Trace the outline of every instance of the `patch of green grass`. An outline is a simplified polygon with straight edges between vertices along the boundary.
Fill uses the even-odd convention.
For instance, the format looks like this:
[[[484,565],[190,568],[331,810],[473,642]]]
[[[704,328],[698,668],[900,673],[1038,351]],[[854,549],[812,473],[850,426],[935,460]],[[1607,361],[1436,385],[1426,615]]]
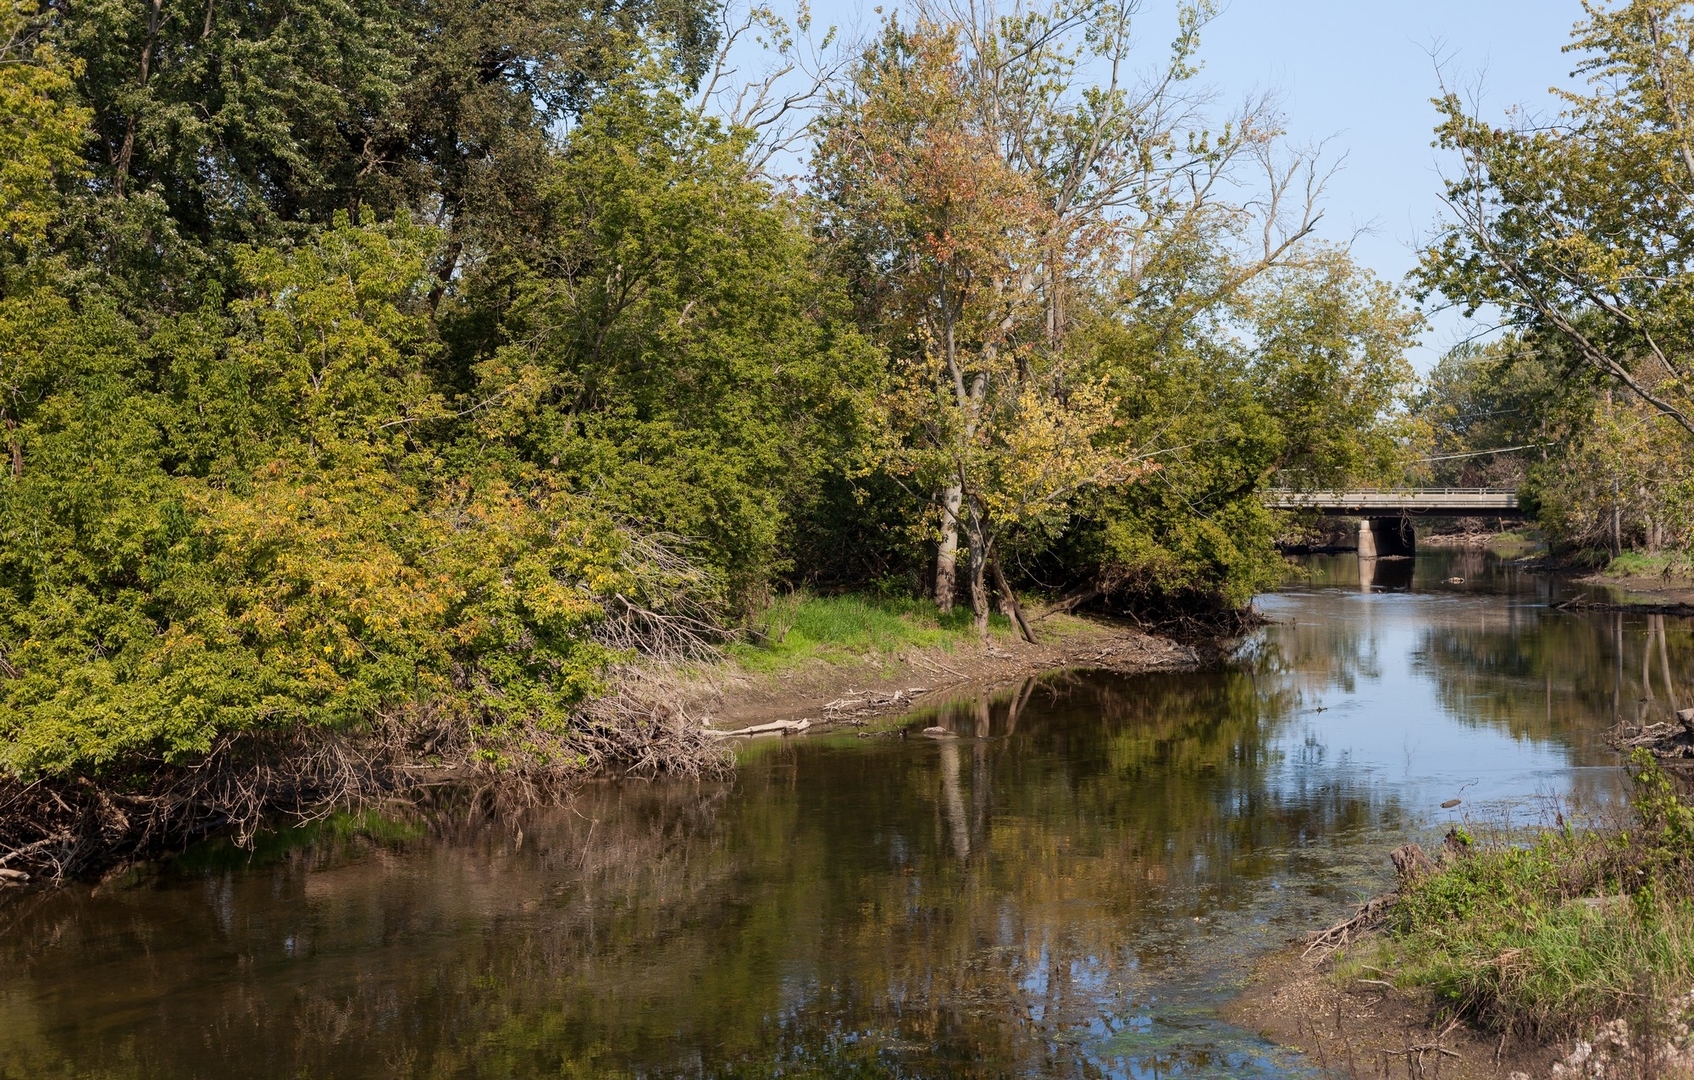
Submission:
[[[1610,560],[1603,572],[1606,576],[1623,577],[1657,577],[1662,576],[1687,577],[1693,568],[1686,556],[1680,553],[1663,553],[1651,554],[1629,551]]]
[[[777,599],[754,627],[755,640],[730,647],[730,659],[750,670],[768,671],[787,667],[811,658],[828,660],[889,655],[906,648],[944,646],[975,642],[976,635],[970,611],[962,607],[943,617],[932,602],[925,600],[877,597],[860,594],[822,596],[799,593]],[[990,618],[990,636],[1003,637],[1011,633],[1010,622],[996,614]]]
[[[1386,978],[1402,988],[1426,991],[1455,1011],[1495,1027],[1563,1034],[1591,1029],[1614,1018],[1636,1019],[1649,1002],[1670,1000],[1694,987],[1694,811],[1678,799],[1665,775],[1644,755],[1635,759],[1637,823],[1613,830],[1546,830],[1525,842],[1500,841],[1448,859],[1439,871],[1402,889],[1385,932],[1337,959],[1337,979]]]
[[[1536,532],[1526,529],[1513,529],[1501,532],[1493,536],[1489,542],[1489,546],[1496,549],[1514,549],[1538,545],[1541,541],[1541,537]]]

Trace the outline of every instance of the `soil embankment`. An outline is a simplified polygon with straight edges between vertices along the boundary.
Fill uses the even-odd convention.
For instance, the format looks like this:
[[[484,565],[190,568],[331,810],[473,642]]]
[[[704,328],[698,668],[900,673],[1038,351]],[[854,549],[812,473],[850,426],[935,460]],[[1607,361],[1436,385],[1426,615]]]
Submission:
[[[1508,1080],[1515,1073],[1544,1078],[1561,1055],[1557,1045],[1493,1036],[1445,1018],[1431,1005],[1378,982],[1360,981],[1345,989],[1333,981],[1326,961],[1307,956],[1305,946],[1294,946],[1266,958],[1256,968],[1246,991],[1226,1009],[1225,1018],[1274,1042],[1301,1050],[1314,1065],[1350,1077],[1439,1077],[1448,1080]]]
[[[1222,647],[1185,645],[1109,619],[1064,616],[1036,623],[1036,644],[998,636],[986,646],[909,647],[895,652],[811,660],[781,671],[755,671],[727,662],[679,675],[677,689],[686,711],[704,716],[706,725],[720,732],[779,721],[808,721],[812,724],[862,722],[874,716],[904,711],[923,701],[975,689],[988,690],[1055,669],[1083,667],[1128,673],[1190,669],[1205,662]]]
[[[1576,583],[1605,590],[1602,595],[1569,606],[1628,611],[1646,614],[1694,615],[1694,582],[1684,578],[1659,575],[1616,575],[1601,573],[1575,578]]]

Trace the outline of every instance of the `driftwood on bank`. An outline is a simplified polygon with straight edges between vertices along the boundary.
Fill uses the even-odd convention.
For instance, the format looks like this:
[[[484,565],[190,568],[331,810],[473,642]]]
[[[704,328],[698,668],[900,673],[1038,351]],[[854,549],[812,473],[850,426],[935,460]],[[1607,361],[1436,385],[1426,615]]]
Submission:
[[[711,729],[704,729],[706,734],[715,737],[722,738],[777,733],[796,733],[810,729],[812,721],[808,719],[781,720],[730,731],[719,731]]]
[[[1612,740],[1620,750],[1644,748],[1657,757],[1667,759],[1694,758],[1694,708],[1678,710],[1675,722],[1662,722],[1643,726],[1631,734],[1617,733]]]

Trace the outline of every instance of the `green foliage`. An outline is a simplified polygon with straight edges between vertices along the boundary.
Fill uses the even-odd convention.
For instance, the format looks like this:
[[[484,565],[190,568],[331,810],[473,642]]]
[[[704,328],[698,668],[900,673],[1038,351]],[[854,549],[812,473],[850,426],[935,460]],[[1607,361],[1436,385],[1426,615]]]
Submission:
[[[1447,354],[1423,380],[1411,409],[1426,461],[1413,471],[1418,483],[1453,486],[1506,486],[1523,483],[1533,465],[1558,455],[1558,446],[1584,425],[1594,397],[1590,383],[1568,378],[1563,352],[1558,341],[1512,335],[1483,346],[1462,346]]]
[[[1424,253],[1420,274],[1425,290],[1441,292],[1473,312],[1484,305],[1497,306],[1511,325],[1529,335],[1562,341],[1571,372],[1596,377],[1633,396],[1680,428],[1679,439],[1694,435],[1688,368],[1680,353],[1694,323],[1694,280],[1686,260],[1694,224],[1685,199],[1664,199],[1663,192],[1685,190],[1694,177],[1689,109],[1694,108],[1694,16],[1681,0],[1628,0],[1615,6],[1585,5],[1585,18],[1575,26],[1569,51],[1579,57],[1577,71],[1590,77],[1591,93],[1555,91],[1565,107],[1550,119],[1520,111],[1503,125],[1472,116],[1457,93],[1440,99],[1439,146],[1456,153],[1461,167],[1446,184],[1447,228]]]
[[[176,347],[162,393],[148,391],[137,342],[120,334],[112,315],[73,315],[65,304],[38,295],[17,338],[33,332],[64,374],[18,428],[23,469],[0,483],[6,535],[0,631],[8,672],[0,702],[5,767],[22,776],[106,767],[142,755],[174,760],[207,752],[226,734],[300,726],[348,729],[406,705],[463,701],[485,725],[531,724],[562,732],[575,705],[594,689],[608,654],[581,634],[602,612],[591,596],[624,587],[617,533],[606,519],[569,496],[515,491],[494,475],[445,478],[411,440],[443,414],[421,371],[429,355],[427,324],[414,310],[423,285],[419,233],[342,227],[293,254],[256,250],[239,260],[250,299],[232,306],[227,338],[208,340],[201,315],[154,341]]]
[[[1242,317],[1253,338],[1250,372],[1254,400],[1274,419],[1283,444],[1275,464],[1283,485],[1309,488],[1384,482],[1398,470],[1406,432],[1399,413],[1413,376],[1405,355],[1422,326],[1421,317],[1406,307],[1401,294],[1338,251],[1319,251],[1307,263],[1269,273],[1244,299]]]
[[[1566,344],[1554,336],[1512,334],[1481,348],[1462,348],[1445,357],[1424,381],[1413,408],[1414,421],[1428,461],[1412,470],[1416,482],[1471,486],[1519,486],[1525,508],[1533,511],[1545,535],[1560,548],[1620,553],[1636,547],[1648,558],[1686,546],[1694,504],[1690,452],[1670,419],[1643,401],[1580,373],[1573,377]]]
[[[1279,470],[1326,478],[1376,471],[1393,451],[1398,351],[1410,328],[1394,297],[1335,254],[1295,242],[1243,264],[1239,214],[1146,196],[1264,146],[1268,128],[1202,138],[1195,157],[1146,173],[1144,153],[1184,142],[1122,87],[1088,91],[1081,62],[1045,35],[1081,26],[1057,10],[1008,23],[974,64],[1009,63],[1031,105],[1026,158],[1001,162],[1000,187],[951,221],[952,252],[929,252],[932,221],[902,251],[964,272],[973,307],[953,324],[983,384],[964,440],[925,435],[934,409],[908,409],[924,316],[921,272],[898,297],[864,279],[865,232],[843,231],[851,168],[829,212],[757,173],[762,132],[711,118],[688,101],[712,49],[715,5],[691,0],[322,0],[231,8],[173,0],[92,0],[0,15],[0,768],[9,777],[133,787],[231,748],[436,726],[484,762],[574,762],[588,704],[630,649],[689,651],[747,629],[749,664],[949,643],[968,631],[912,595],[932,529],[933,469],[889,450],[895,443],[975,456],[945,466],[968,482],[979,587],[990,540],[1016,565],[1059,564],[1058,581],[1100,576],[1236,605],[1272,578],[1274,521],[1255,496]],[[985,182],[976,155],[998,145],[974,89],[945,63],[932,80],[860,80],[866,115],[954,117],[910,164],[939,214]],[[783,581],[879,586],[882,598],[767,602]],[[1199,17],[1191,11],[1167,67],[1187,81]],[[1121,281],[1133,245],[1158,242],[1156,270]],[[1123,59],[1128,26],[1071,42]],[[877,190],[885,210],[913,192],[903,180]],[[1065,264],[1047,286],[1028,267],[1050,256]]]
[[[813,270],[807,241],[794,226],[795,208],[746,174],[741,137],[724,137],[711,122],[690,117],[673,94],[627,88],[596,105],[573,135],[542,190],[556,229],[536,270],[522,278],[500,331],[506,342],[473,364],[478,432],[576,490],[594,489],[599,506],[648,530],[683,537],[701,561],[721,573],[731,598],[746,607],[783,563],[780,546],[787,508],[812,496],[821,475],[839,466],[865,434],[860,426],[863,400],[878,378],[878,355],[836,317],[832,285]]]
[[[1679,995],[1694,976],[1694,902],[1687,898],[1694,879],[1694,810],[1679,797],[1671,780],[1643,750],[1633,756],[1635,825],[1622,831],[1545,830],[1525,844],[1502,842],[1469,848],[1433,874],[1404,888],[1393,910],[1387,935],[1337,966],[1343,977],[1365,966],[1393,972],[1399,986],[1423,988],[1462,1011],[1500,1026],[1525,1024],[1552,1032],[1568,1032],[1615,1017],[1633,1015],[1645,990],[1654,1001]]]
[[[23,7],[8,5],[0,9],[0,268],[39,251],[62,206],[62,183],[81,174],[81,144],[89,113],[70,100],[76,68],[58,50],[39,40],[39,28],[23,15]]]
[[[1236,318],[1251,331],[1250,344],[1193,331],[1175,343],[1154,325],[1110,321],[1097,329],[1097,361],[1120,392],[1121,438],[1145,454],[1157,470],[1142,480],[1088,501],[1075,555],[1126,595],[1161,604],[1219,603],[1237,607],[1281,578],[1285,566],[1275,547],[1281,522],[1262,505],[1262,490],[1276,482],[1308,487],[1377,481],[1396,471],[1404,435],[1398,411],[1411,377],[1402,353],[1418,326],[1394,292],[1332,251],[1308,264],[1268,273],[1239,302]]]

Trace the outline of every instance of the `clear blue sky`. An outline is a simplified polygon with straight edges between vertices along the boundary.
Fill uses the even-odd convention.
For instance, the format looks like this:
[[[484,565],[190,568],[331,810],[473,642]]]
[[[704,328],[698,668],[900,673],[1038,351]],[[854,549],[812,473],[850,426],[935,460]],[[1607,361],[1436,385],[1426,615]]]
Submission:
[[[1258,88],[1280,90],[1291,137],[1303,142],[1329,139],[1329,150],[1347,157],[1329,189],[1323,231],[1327,237],[1343,241],[1359,228],[1374,225],[1374,232],[1353,241],[1355,256],[1386,278],[1398,280],[1416,263],[1415,245],[1439,213],[1439,160],[1431,144],[1434,113],[1428,101],[1439,88],[1432,52],[1441,59],[1446,78],[1466,90],[1479,89],[1484,113],[1498,117],[1508,105],[1521,104],[1543,111],[1550,109],[1549,85],[1568,85],[1573,57],[1561,51],[1581,10],[1579,0],[1233,0],[1203,38],[1204,77],[1230,101]],[[1432,316],[1433,326],[1415,360],[1422,369],[1471,329],[1451,314]],[[1168,39],[1174,2],[1152,0],[1143,19],[1142,39],[1150,49]]]

